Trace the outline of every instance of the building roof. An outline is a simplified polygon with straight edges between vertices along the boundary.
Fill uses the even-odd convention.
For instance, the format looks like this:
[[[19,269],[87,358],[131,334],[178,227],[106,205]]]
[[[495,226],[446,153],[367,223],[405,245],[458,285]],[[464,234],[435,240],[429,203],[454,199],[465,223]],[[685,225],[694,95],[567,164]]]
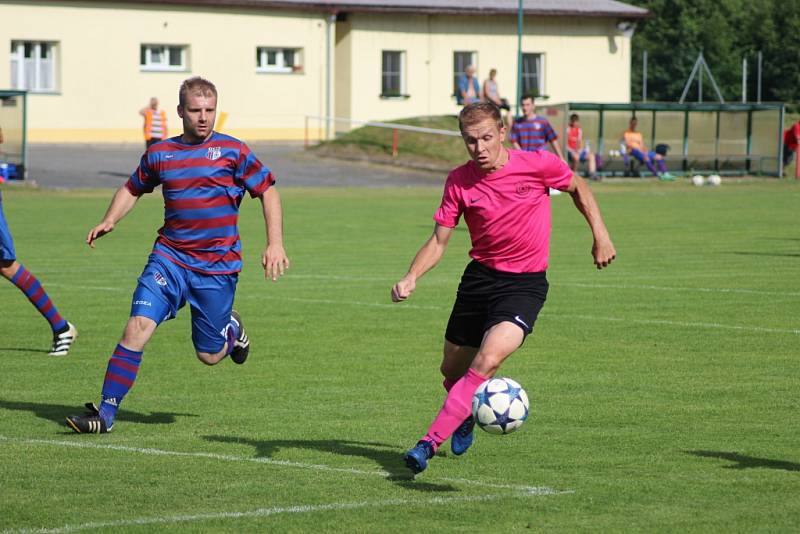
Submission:
[[[402,12],[406,13],[479,15],[494,14],[516,14],[518,9],[518,0],[128,0],[123,3],[140,3],[186,5],[214,7],[244,7],[251,8],[296,9],[331,12]],[[547,16],[575,16],[632,19],[649,17],[649,10],[613,0],[523,0],[523,10],[526,15]]]

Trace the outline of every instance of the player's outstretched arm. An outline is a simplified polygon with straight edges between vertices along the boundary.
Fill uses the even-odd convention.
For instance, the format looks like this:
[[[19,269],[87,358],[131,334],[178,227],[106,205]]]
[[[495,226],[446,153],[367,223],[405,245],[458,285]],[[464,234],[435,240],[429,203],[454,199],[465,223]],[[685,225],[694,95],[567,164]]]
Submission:
[[[599,269],[609,266],[616,256],[616,252],[600,212],[599,208],[590,188],[582,178],[577,175],[573,175],[570,185],[565,191],[569,192],[577,209],[581,212],[589,224],[594,238],[592,252],[595,265]]]
[[[431,236],[421,248],[416,255],[406,275],[394,285],[391,291],[391,297],[393,302],[399,302],[407,299],[415,289],[416,284],[416,280],[438,264],[444,253],[454,228],[445,227],[437,223]]]
[[[262,208],[266,226],[267,240],[267,245],[262,255],[262,265],[265,271],[265,278],[270,278],[275,282],[289,268],[290,263],[283,246],[283,231],[282,210],[280,196],[276,188],[272,186],[261,196]]]
[[[85,242],[92,248],[94,248],[94,241],[111,232],[115,226],[136,204],[138,197],[134,195],[123,185],[116,192],[101,222],[89,231]]]

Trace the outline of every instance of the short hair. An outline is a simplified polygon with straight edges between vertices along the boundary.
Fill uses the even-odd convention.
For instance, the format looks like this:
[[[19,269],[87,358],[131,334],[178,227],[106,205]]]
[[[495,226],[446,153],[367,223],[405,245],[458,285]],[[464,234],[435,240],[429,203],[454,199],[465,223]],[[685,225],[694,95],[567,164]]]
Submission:
[[[520,102],[521,103],[528,99],[532,101],[531,102],[535,104],[535,100],[534,95],[530,94],[526,94],[521,97]]]
[[[497,73],[497,69],[493,68],[492,68],[489,73],[490,76],[495,75]]]
[[[185,106],[186,98],[189,93],[198,93],[204,96],[212,96],[217,97],[217,90],[214,84],[210,81],[199,76],[194,76],[183,81],[179,90],[179,104],[181,107]]]
[[[634,115],[635,116],[631,116],[629,121],[637,121],[638,123],[638,118]]]
[[[579,115],[575,113],[574,113],[570,115],[569,119],[570,121],[575,120],[579,120]]]
[[[463,133],[465,127],[474,125],[483,121],[489,118],[496,122],[498,129],[504,128],[504,125],[500,109],[497,105],[490,101],[484,102],[475,102],[464,107],[459,114],[458,118],[460,131]]]

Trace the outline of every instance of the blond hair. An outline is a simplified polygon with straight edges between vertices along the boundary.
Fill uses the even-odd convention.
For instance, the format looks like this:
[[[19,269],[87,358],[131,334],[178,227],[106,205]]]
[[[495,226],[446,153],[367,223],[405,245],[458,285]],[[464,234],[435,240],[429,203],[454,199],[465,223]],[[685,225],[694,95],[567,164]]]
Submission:
[[[208,97],[210,96],[217,97],[217,90],[214,84],[210,81],[199,76],[195,76],[184,80],[181,85],[179,91],[179,104],[181,107],[185,106],[186,100],[189,93],[198,94]]]
[[[471,126],[480,123],[488,118],[493,120],[497,123],[498,130],[503,128],[504,126],[500,109],[497,105],[490,101],[478,102],[467,105],[461,111],[458,118],[459,122],[459,127],[463,134],[465,127]]]

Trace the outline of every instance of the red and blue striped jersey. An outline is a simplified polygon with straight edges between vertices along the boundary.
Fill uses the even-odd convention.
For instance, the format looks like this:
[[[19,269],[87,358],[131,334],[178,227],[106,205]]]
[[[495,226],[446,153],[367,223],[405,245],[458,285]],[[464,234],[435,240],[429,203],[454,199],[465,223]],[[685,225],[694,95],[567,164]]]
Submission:
[[[536,116],[530,120],[524,117],[517,118],[513,124],[510,136],[510,141],[518,143],[523,151],[531,152],[543,150],[547,143],[558,138],[556,133],[547,119],[541,116]]]
[[[140,164],[126,184],[128,191],[137,196],[151,192],[161,184],[164,201],[164,225],[159,229],[153,252],[183,267],[205,274],[231,274],[241,271],[241,245],[237,223],[240,204],[246,191],[254,198],[262,195],[276,181],[269,169],[261,163],[244,142],[229,136],[213,132],[210,138],[201,144],[183,144],[180,135],[152,145],[141,158]]]

